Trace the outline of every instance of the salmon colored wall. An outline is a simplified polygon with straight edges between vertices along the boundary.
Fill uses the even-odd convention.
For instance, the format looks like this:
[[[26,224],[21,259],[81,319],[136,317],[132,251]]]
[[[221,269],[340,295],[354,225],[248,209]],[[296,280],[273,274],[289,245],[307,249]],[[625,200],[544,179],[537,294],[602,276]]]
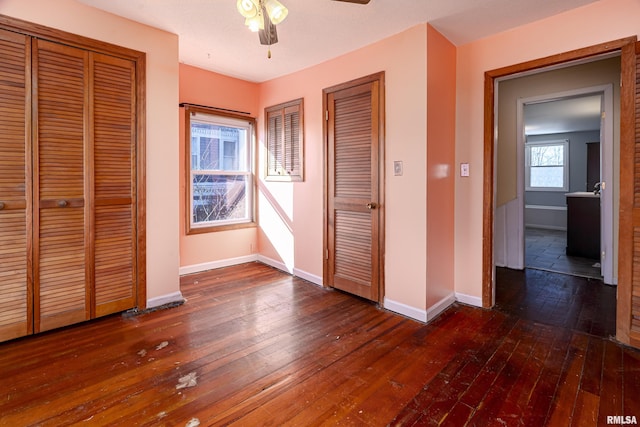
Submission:
[[[458,47],[457,60],[456,163],[471,162],[471,178],[456,178],[455,221],[456,225],[455,248],[455,276],[456,292],[481,299],[482,291],[482,272],[483,140],[483,125],[484,75],[486,71],[593,45],[621,38],[640,34],[640,3],[636,0],[601,0],[583,7]]]
[[[455,178],[455,113],[456,91],[456,47],[431,26],[427,25],[427,187],[427,256],[426,260],[427,284],[427,307],[431,307],[443,299],[452,295],[454,291],[454,218]]]
[[[179,96],[181,103],[189,103],[221,108],[249,113],[253,117],[257,117],[259,113],[258,90],[258,84],[246,81],[180,63],[179,68],[180,77]]]
[[[175,35],[121,18],[87,6],[74,0],[2,0],[0,10],[2,14],[133,49],[147,53],[146,88],[146,183],[147,241],[146,245],[147,265],[147,298],[160,303],[180,298],[178,267],[179,262],[178,211],[175,207],[178,200],[178,166],[175,160],[178,156],[178,123],[176,119],[178,111],[178,39]]]
[[[426,249],[426,174],[425,170],[426,148],[426,25],[419,25],[399,34],[348,54],[296,73],[260,84],[260,108],[304,97],[305,181],[299,183],[261,182],[259,248],[261,255],[307,275],[321,282],[323,265],[323,188],[322,89],[380,71],[385,71],[386,97],[385,191],[386,237],[386,298],[424,311],[426,300],[426,273],[425,269]],[[404,164],[404,176],[393,176],[393,160],[401,160]],[[258,125],[260,145],[263,146],[263,120]]]
[[[180,237],[180,268],[189,272],[189,268],[206,269],[216,266],[218,262],[224,262],[232,259],[255,255],[257,251],[256,227],[190,235],[186,235],[185,214],[186,205],[185,198],[185,153],[184,110],[180,109],[179,120],[180,135],[179,139],[180,199],[179,203],[180,217],[179,233]],[[179,94],[180,103],[189,103],[250,113],[252,117],[258,117],[258,85],[253,83],[211,72],[180,63],[179,70],[180,77]]]

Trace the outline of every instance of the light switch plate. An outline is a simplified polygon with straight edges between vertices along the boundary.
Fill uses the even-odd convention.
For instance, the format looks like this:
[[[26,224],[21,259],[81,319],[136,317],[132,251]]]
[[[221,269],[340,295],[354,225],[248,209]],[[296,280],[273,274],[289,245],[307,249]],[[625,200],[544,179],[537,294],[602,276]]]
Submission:
[[[470,175],[469,163],[461,163],[460,166],[460,175],[463,177],[469,177]]]
[[[403,174],[403,162],[401,161],[394,161],[394,175],[397,176],[402,176]]]

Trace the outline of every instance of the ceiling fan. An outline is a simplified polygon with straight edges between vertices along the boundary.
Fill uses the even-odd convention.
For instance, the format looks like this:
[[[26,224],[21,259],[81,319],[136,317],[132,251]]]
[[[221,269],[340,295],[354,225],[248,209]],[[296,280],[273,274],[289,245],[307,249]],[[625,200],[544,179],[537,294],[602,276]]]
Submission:
[[[274,8],[276,3],[280,10],[276,10],[282,17],[277,22],[273,22],[273,19],[266,19],[271,17],[271,13],[268,7],[270,5],[263,5],[262,1],[257,2],[253,0],[250,3],[245,0],[238,0],[238,8],[241,13],[243,13],[243,8],[253,10],[252,7],[255,6],[261,9],[264,7],[265,15],[263,22],[258,31],[259,35],[260,44],[269,46],[268,58],[271,58],[270,46],[278,42],[276,23],[283,21],[287,14],[286,8],[276,1],[269,1],[275,5],[270,6]],[[332,0],[337,1],[366,5],[371,1],[369,0]],[[286,12],[282,13],[282,8]],[[243,6],[246,2],[246,7]]]

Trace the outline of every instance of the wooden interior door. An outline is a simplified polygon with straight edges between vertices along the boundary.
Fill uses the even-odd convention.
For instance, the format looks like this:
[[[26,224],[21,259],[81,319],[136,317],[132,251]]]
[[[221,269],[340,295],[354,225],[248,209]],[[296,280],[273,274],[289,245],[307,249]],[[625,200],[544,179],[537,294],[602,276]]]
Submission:
[[[28,104],[30,57],[30,44],[26,36],[0,30],[0,121],[0,341],[6,340],[25,335],[32,332],[31,259],[30,255],[31,241],[31,229],[29,225],[31,218],[30,143],[27,125],[29,112]]]
[[[619,250],[617,312],[617,340],[640,349],[640,90],[640,42],[622,47],[622,72],[620,134],[620,195]]]
[[[91,162],[93,174],[91,178],[93,185],[91,196],[93,241],[94,277],[94,316],[101,316],[125,310],[136,306],[136,242],[136,146],[135,117],[136,111],[135,80],[135,65],[132,61],[99,54],[92,53],[90,58],[91,72],[91,127],[93,131],[91,145]]]
[[[382,298],[382,264],[383,208],[381,175],[380,171],[383,164],[383,74],[377,74],[324,90],[324,97],[326,116],[326,162],[325,265],[325,284],[379,303]]]
[[[33,70],[35,83],[33,99],[34,117],[33,123],[34,137],[34,282],[35,333],[89,319],[90,315],[91,265],[87,262],[90,257],[89,207],[85,197],[89,190],[90,183],[86,176],[89,161],[87,116],[88,94],[88,51],[40,40],[35,40]]]

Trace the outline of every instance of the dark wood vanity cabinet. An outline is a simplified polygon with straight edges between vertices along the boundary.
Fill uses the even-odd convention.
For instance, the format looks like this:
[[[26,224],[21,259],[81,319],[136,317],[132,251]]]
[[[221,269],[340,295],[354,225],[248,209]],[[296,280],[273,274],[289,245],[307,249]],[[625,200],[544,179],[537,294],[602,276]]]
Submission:
[[[600,196],[592,193],[584,192],[570,193],[566,194],[567,204],[567,241],[566,254],[572,256],[576,256],[599,260],[601,247],[600,232]]]

